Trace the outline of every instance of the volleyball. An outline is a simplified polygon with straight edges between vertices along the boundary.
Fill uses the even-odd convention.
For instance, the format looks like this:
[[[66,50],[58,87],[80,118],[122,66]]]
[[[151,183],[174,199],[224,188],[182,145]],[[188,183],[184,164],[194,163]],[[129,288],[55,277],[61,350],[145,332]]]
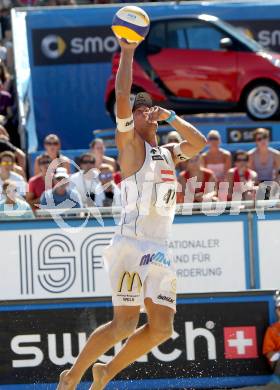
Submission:
[[[149,17],[145,11],[139,7],[135,6],[126,6],[118,10],[113,19],[112,25],[112,29],[114,33],[118,39],[124,39],[130,43],[139,43],[144,40],[147,35],[149,31],[150,23]]]

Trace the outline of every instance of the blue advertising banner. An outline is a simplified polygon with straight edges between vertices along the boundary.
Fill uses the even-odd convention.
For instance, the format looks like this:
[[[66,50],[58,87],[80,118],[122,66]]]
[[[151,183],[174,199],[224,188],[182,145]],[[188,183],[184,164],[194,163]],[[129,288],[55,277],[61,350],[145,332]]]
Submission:
[[[39,148],[41,148],[44,136],[51,132],[57,133],[63,141],[62,149],[69,149],[78,148],[85,149],[92,138],[92,130],[99,128],[113,127],[113,123],[105,111],[104,96],[106,84],[111,72],[111,58],[113,53],[117,48],[117,44],[110,28],[112,18],[119,6],[95,6],[91,7],[49,9],[43,8],[27,10],[26,17],[26,24],[28,40],[28,50],[31,75],[35,122]],[[247,29],[252,35],[267,47],[280,51],[280,33],[275,15],[279,15],[280,7],[280,1],[267,1],[265,7],[261,1],[250,1],[246,2],[217,2],[160,3],[143,6],[152,19],[158,17],[206,13],[216,15],[233,23],[237,26]],[[14,17],[14,31],[20,27]],[[21,59],[16,52],[16,62],[20,63]],[[36,141],[32,140],[31,144],[35,145]]]

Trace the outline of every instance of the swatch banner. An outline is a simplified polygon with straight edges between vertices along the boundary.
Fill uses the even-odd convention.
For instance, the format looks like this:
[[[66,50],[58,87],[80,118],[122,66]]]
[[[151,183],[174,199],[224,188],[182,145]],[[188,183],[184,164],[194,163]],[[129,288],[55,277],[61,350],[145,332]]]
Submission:
[[[201,300],[197,297],[195,303],[190,299],[179,300],[175,323],[175,330],[171,339],[159,347],[154,348],[151,353],[143,356],[134,364],[118,375],[117,380],[131,379],[129,388],[133,389],[137,381],[164,378],[167,386],[185,378],[187,387],[193,387],[192,380],[197,380],[200,385],[207,377],[209,382],[222,374],[225,385],[237,386],[254,378],[255,385],[259,383],[258,376],[264,376],[270,373],[265,359],[262,355],[262,343],[265,330],[271,320],[270,316],[269,303],[272,297],[258,297],[256,302],[253,297],[241,298],[239,303],[238,296],[223,298],[223,304],[214,298]],[[2,369],[0,375],[0,385],[12,384],[16,390],[16,384],[30,384],[30,389],[43,383],[53,383],[57,381],[60,372],[71,364],[83,347],[89,334],[100,325],[111,320],[112,309],[101,302],[96,307],[94,302],[85,302],[78,304],[61,304],[61,308],[43,305],[39,308],[22,311],[11,307],[11,311],[6,307],[5,311],[0,311],[0,362]],[[112,350],[100,357],[100,362],[107,363],[119,351],[122,346],[119,342]],[[91,375],[89,370],[84,380],[91,381]],[[116,385],[117,389],[128,388]]]

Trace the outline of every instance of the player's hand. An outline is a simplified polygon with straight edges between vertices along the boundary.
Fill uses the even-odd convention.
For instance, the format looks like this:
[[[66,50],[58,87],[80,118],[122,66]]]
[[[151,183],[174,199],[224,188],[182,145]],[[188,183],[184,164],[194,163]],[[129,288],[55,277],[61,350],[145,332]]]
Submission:
[[[152,106],[147,113],[145,113],[147,116],[147,120],[149,123],[153,123],[166,120],[170,115],[170,111],[158,106]]]
[[[130,43],[128,42],[124,39],[118,39],[119,44],[122,49],[127,50],[135,50],[139,44],[140,43]]]

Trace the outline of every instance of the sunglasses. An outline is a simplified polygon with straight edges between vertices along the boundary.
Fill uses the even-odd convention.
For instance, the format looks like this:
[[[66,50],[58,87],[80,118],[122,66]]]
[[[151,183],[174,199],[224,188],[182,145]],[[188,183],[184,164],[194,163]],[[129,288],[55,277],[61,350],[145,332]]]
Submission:
[[[260,137],[258,137],[256,138],[256,142],[257,142],[268,139],[268,137],[264,136]]]
[[[10,166],[14,165],[14,162],[12,162],[4,161],[0,163],[1,166]]]
[[[58,146],[59,144],[59,142],[55,141],[53,142],[45,142],[45,145],[53,146],[51,145]]]
[[[208,141],[219,141],[219,138],[215,137],[210,137],[209,136]]]
[[[246,158],[238,158],[237,157],[236,162],[246,162],[249,160]]]
[[[81,164],[95,164],[95,161],[91,160],[85,160],[81,161]]]

